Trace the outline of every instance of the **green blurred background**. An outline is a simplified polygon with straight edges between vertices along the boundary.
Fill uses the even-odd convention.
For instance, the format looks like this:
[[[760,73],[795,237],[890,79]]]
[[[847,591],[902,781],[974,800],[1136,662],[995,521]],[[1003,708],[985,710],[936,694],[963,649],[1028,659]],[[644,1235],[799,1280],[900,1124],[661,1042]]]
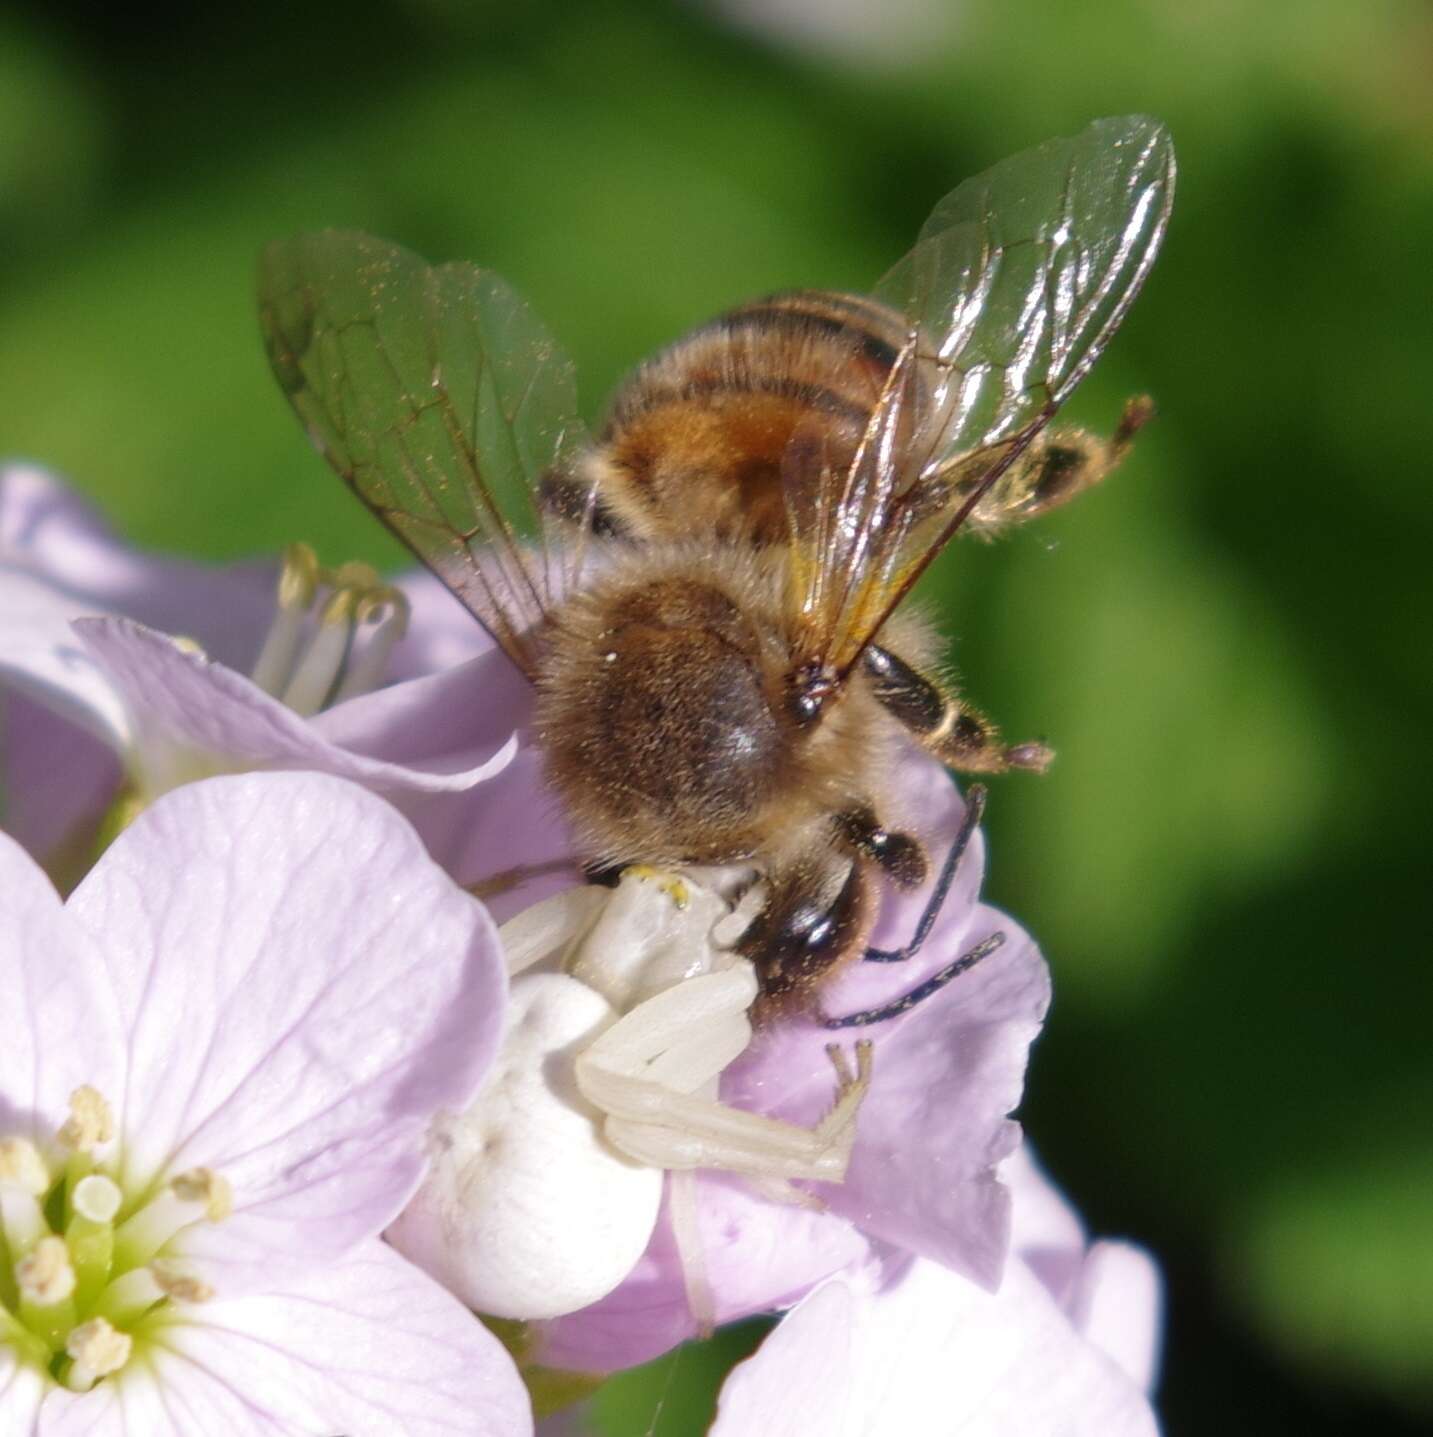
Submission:
[[[997,158],[1106,114],[1148,110],[1171,124],[1181,158],[1180,188],[1165,253],[1126,326],[1071,411],[1108,427],[1125,393],[1151,390],[1162,413],[1110,486],[1008,543],[947,554],[932,585],[971,693],[1017,737],[1049,735],[1061,758],[1048,779],[1001,781],[992,797],[990,893],[1038,935],[1054,969],[1058,1001],[1031,1070],[1027,1130],[1097,1231],[1132,1235],[1158,1252],[1169,1279],[1168,1351],[1161,1403],[1170,1433],[1423,1431],[1433,1405],[1433,998],[1427,909],[1433,422],[1433,10],[1420,0],[1116,0],[1096,6],[890,0],[884,5],[747,0],[745,23],[696,4],[505,5],[454,0],[103,11],[50,0],[0,7],[0,445],[65,471],[138,542],[225,559],[310,537],[328,558],[397,556],[309,451],[269,377],[256,339],[251,274],[262,241],[297,228],[347,224],[389,235],[436,258],[477,258],[513,279],[573,350],[594,411],[626,365],[728,303],[788,285],[865,286],[900,254],[939,195]],[[749,1328],[716,1352],[688,1352],[604,1393],[595,1418],[609,1434],[698,1432],[719,1363],[755,1339]]]

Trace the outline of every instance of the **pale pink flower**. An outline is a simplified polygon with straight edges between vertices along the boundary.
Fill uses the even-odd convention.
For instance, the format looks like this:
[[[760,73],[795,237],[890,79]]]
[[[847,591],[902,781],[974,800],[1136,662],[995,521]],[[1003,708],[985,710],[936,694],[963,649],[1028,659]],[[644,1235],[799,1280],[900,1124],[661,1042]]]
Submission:
[[[491,836],[495,825],[476,823],[468,805],[475,788],[521,760],[493,800],[505,808],[532,779],[534,758],[520,753],[513,730],[526,712],[529,688],[473,620],[427,575],[406,580],[389,603],[370,602],[365,620],[320,615],[332,588],[280,583],[276,566],[217,568],[137,553],[118,542],[92,512],[49,475],[29,465],[0,469],[0,700],[7,701],[0,751],[9,802],[0,822],[42,860],[91,833],[124,778],[140,804],[196,777],[257,768],[308,769],[351,779],[400,803],[424,832],[435,855],[465,879],[490,856],[475,831]],[[545,857],[564,845],[556,815],[529,825]],[[502,869],[529,861],[520,843],[501,847]]]
[[[506,983],[498,940],[487,913],[434,866],[411,827],[388,805],[350,783],[317,774],[252,774],[193,783],[158,800],[120,836],[64,905],[37,866],[12,840],[0,835],[0,1008],[9,1018],[0,1067],[0,1402],[6,1434],[72,1437],[280,1437],[342,1433],[346,1437],[515,1437],[531,1430],[527,1401],[508,1356],[462,1306],[377,1240],[423,1175],[425,1129],[435,1113],[468,1102],[497,1048]]]
[[[1147,1396],[1153,1381],[1159,1329],[1159,1278],[1149,1256],[1127,1244],[1100,1242],[1087,1247],[1078,1220],[1025,1156],[1016,1154],[1003,1174],[1015,1190],[1015,1241],[1000,1287],[993,1293],[924,1258],[893,1260],[834,1278],[816,1289],[788,1314],[753,1357],[733,1370],[724,1387],[711,1437],[792,1437],[818,1431],[831,1437],[1154,1437],[1159,1429]]]

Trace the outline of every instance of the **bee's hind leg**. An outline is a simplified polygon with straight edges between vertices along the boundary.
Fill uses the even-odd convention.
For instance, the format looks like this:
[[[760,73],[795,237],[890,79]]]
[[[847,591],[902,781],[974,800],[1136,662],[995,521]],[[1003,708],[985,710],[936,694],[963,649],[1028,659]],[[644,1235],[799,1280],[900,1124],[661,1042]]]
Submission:
[[[862,661],[875,698],[898,720],[927,751],[947,766],[963,773],[1000,773],[1015,769],[1042,772],[1053,759],[1053,752],[1042,742],[1029,742],[1005,746],[994,724],[960,699],[943,691],[933,679],[919,672],[893,651],[874,644],[866,649]]]
[[[1154,415],[1154,405],[1148,396],[1136,396],[1127,401],[1113,435],[1107,439],[1080,428],[1054,428],[1041,433],[977,503],[967,522],[969,531],[988,539],[1068,503],[1114,471],[1127,454],[1135,436]]]

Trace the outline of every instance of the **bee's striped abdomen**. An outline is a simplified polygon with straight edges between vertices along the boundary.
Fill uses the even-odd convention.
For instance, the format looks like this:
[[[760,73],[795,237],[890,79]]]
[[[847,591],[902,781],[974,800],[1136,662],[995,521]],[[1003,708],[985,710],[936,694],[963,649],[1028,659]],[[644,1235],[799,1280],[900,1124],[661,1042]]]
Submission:
[[[783,539],[787,522],[781,487],[782,460],[795,433],[820,442],[831,465],[848,463],[908,331],[904,317],[868,298],[828,292],[805,291],[769,296],[731,311],[695,330],[640,367],[615,395],[608,419],[573,486],[597,479],[599,517],[612,530],[642,539],[685,539],[716,534],[767,543]]]

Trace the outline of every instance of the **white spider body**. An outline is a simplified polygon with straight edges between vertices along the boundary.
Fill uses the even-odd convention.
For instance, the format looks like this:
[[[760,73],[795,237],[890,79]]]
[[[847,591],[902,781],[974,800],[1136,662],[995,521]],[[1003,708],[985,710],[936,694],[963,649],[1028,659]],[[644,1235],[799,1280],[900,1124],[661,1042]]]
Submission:
[[[754,970],[728,946],[745,924],[745,905],[735,911],[715,884],[628,872],[614,890],[592,887],[568,890],[520,914],[501,930],[512,980],[503,1050],[472,1107],[435,1127],[433,1165],[423,1187],[389,1233],[392,1243],[480,1312],[522,1320],[555,1316],[586,1306],[617,1286],[640,1258],[657,1220],[665,1170],[716,1168],[739,1172],[772,1196],[812,1201],[788,1185],[790,1179],[842,1180],[867,1079],[842,1079],[832,1113],[811,1130],[723,1106],[715,1098],[720,1074],[751,1042],[750,1006],[758,991]]]

